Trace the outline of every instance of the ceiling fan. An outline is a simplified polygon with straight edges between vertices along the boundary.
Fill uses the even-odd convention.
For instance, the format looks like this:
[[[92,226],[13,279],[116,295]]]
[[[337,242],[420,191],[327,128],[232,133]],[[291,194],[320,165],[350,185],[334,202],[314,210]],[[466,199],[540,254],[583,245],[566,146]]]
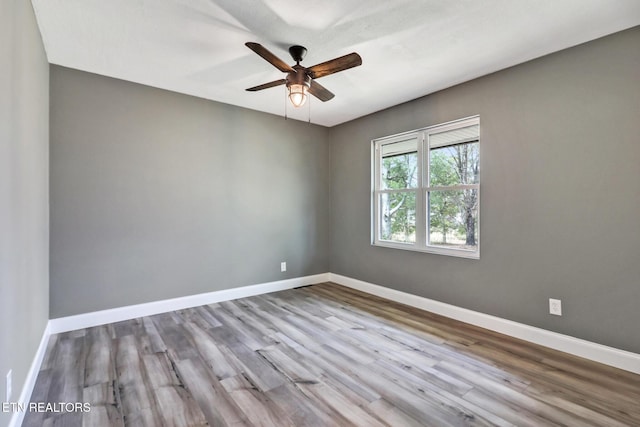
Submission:
[[[289,52],[296,64],[291,67],[260,44],[247,41],[246,46],[281,71],[287,74],[286,78],[267,83],[246,89],[248,91],[257,91],[285,84],[289,93],[289,98],[295,107],[300,107],[306,102],[307,92],[324,102],[334,98],[334,94],[315,81],[316,79],[361,65],[363,59],[356,53],[352,53],[309,67],[305,67],[300,64],[307,52],[306,47],[295,45],[290,47]]]

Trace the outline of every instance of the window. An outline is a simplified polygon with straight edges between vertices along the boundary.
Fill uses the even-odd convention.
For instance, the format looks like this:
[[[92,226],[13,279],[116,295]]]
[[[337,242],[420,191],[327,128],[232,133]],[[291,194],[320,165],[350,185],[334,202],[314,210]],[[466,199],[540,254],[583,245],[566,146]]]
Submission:
[[[479,117],[473,117],[402,134],[373,140],[374,157],[373,196],[373,245],[384,246],[479,259],[479,209],[480,185]]]

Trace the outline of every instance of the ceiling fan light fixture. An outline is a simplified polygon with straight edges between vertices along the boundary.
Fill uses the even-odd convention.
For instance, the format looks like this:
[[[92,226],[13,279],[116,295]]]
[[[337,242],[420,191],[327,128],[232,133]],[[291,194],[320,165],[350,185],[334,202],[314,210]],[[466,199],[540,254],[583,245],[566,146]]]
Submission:
[[[288,87],[289,94],[289,98],[294,107],[298,108],[304,105],[307,99],[308,95],[308,87],[303,84],[290,84]]]
[[[289,99],[296,109],[300,107],[306,102],[311,84],[311,78],[306,73],[304,68],[298,64],[293,67],[293,71],[288,74],[286,78],[286,84]]]

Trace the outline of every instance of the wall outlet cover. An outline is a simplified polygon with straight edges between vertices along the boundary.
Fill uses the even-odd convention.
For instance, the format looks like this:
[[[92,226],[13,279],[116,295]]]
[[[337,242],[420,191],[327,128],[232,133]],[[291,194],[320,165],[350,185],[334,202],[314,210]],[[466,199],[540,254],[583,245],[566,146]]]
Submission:
[[[551,299],[550,297],[549,302],[549,313],[553,315],[556,315],[561,316],[562,314],[562,309],[561,300],[557,299]]]
[[[281,262],[281,272],[286,272],[287,269],[286,262]]]

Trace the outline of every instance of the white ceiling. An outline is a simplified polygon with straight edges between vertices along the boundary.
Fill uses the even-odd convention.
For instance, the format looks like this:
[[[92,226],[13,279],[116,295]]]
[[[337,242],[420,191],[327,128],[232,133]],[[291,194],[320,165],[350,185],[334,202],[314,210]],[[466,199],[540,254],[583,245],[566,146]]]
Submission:
[[[640,0],[322,0],[32,0],[50,63],[69,67],[274,114],[284,115],[284,86],[257,92],[246,92],[245,88],[285,77],[282,73],[244,46],[247,41],[259,42],[288,63],[294,63],[287,51],[288,45],[301,44],[309,49],[303,65],[309,66],[355,51],[363,58],[362,66],[322,78],[319,82],[337,95],[325,104],[313,98],[311,105],[311,122],[327,126],[332,126],[522,62],[640,24]],[[296,110],[288,104],[288,116],[307,121],[309,112],[306,106]]]

